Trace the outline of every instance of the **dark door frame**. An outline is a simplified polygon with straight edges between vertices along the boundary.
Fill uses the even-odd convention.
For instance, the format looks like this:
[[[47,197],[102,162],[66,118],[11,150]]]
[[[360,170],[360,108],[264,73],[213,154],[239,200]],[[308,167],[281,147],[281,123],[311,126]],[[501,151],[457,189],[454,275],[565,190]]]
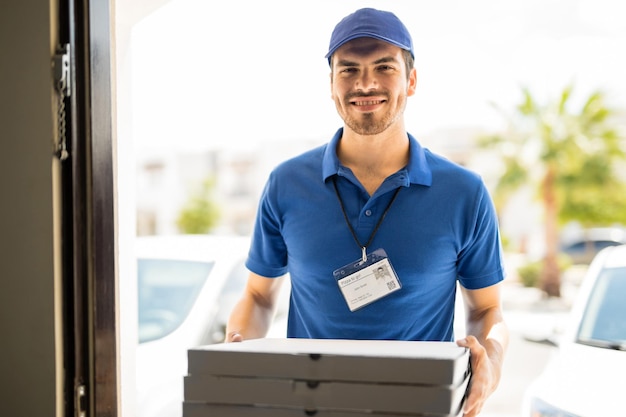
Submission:
[[[62,238],[64,313],[65,410],[67,416],[78,416],[83,411],[86,416],[115,417],[119,416],[119,346],[116,220],[116,201],[114,163],[114,97],[112,59],[111,0],[67,0],[59,2],[60,42],[70,44],[71,56],[71,95],[66,99],[68,128],[66,137],[69,156],[62,164]]]

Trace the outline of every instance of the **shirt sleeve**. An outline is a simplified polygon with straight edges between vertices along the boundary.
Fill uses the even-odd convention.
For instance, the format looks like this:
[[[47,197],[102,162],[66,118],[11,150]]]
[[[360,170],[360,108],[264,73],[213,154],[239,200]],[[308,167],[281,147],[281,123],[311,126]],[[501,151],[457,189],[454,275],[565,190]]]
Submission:
[[[270,175],[260,199],[258,210],[252,237],[251,246],[246,263],[246,267],[252,272],[265,277],[272,278],[281,276],[287,273],[287,251],[285,243],[281,233],[281,213],[279,207],[278,196],[276,192],[277,188],[274,175]]]
[[[482,181],[475,200],[473,220],[468,226],[466,243],[459,255],[458,264],[458,279],[465,288],[472,289],[478,289],[490,286],[502,281],[505,277],[505,270],[503,264],[503,257],[497,215],[491,199]]]

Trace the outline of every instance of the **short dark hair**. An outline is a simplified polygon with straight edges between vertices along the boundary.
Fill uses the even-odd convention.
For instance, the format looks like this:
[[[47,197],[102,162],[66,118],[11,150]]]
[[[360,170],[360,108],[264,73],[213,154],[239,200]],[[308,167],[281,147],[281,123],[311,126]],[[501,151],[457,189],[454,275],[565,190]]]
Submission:
[[[408,50],[402,49],[403,56],[404,58],[407,75],[407,79],[410,75],[410,71],[414,68],[414,59],[412,53]]]

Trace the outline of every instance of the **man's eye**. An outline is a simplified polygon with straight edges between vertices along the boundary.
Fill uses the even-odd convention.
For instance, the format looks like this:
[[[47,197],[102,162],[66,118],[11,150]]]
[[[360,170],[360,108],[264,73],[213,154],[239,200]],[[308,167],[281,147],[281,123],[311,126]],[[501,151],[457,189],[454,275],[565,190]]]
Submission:
[[[345,68],[340,72],[348,74],[350,73],[354,73],[358,70],[356,68],[349,67]]]
[[[388,71],[393,70],[393,67],[389,65],[382,65],[378,67],[379,72],[380,71]]]

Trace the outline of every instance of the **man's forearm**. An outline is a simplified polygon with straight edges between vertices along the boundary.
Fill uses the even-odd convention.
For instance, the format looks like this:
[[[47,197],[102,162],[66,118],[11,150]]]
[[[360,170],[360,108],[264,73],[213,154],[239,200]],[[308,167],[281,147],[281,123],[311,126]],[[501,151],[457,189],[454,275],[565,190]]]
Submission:
[[[227,324],[226,333],[226,342],[233,341],[231,337],[235,334],[241,335],[243,339],[252,339],[265,337],[268,331],[272,321],[274,313],[274,309],[269,306],[265,306],[257,302],[250,296],[243,297],[233,310]]]
[[[266,336],[272,323],[276,308],[281,286],[284,281],[284,277],[274,278],[267,278],[251,273],[248,280],[246,287],[240,300],[232,311],[227,325],[225,342],[238,341],[249,339],[261,338]],[[233,334],[239,335],[233,339]]]

